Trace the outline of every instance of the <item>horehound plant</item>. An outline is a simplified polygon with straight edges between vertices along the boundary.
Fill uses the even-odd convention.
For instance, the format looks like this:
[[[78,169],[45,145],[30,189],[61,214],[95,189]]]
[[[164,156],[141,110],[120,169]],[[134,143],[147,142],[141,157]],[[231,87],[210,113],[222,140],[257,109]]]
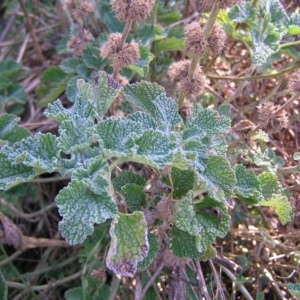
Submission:
[[[276,131],[287,125],[285,106],[278,107],[269,102],[259,105],[259,124],[254,124],[246,120],[231,127],[230,105],[221,105],[218,110],[204,109],[197,103],[191,104],[204,90],[207,83],[199,62],[209,52],[218,56],[225,45],[225,32],[215,23],[219,11],[234,3],[230,1],[200,1],[203,12],[209,12],[207,19],[202,13],[200,20],[187,25],[185,29],[186,52],[192,58],[182,60],[171,65],[168,72],[171,80],[179,80],[179,96],[177,101],[167,96],[164,88],[157,84],[145,81],[122,85],[120,71],[140,57],[137,42],[126,40],[134,22],[144,20],[149,16],[155,1],[138,0],[110,1],[118,19],[126,24],[123,33],[111,33],[100,49],[100,56],[109,58],[114,70],[112,75],[102,71],[97,72],[89,83],[81,78],[77,82],[78,94],[71,109],[64,108],[60,99],[49,105],[45,112],[47,117],[60,123],[58,137],[50,133],[34,135],[4,146],[0,153],[0,164],[2,168],[0,179],[0,188],[6,190],[20,183],[29,181],[40,174],[57,172],[70,179],[70,183],[60,191],[55,200],[61,217],[59,228],[66,241],[72,245],[84,243],[88,236],[93,235],[95,223],[110,227],[109,232],[110,238],[105,265],[114,275],[110,299],[114,299],[121,280],[120,276],[133,278],[134,299],[143,299],[153,286],[158,296],[160,292],[155,282],[163,275],[169,299],[185,299],[189,297],[210,299],[199,261],[208,261],[217,284],[216,298],[225,299],[214,263],[223,264],[230,279],[241,272],[241,268],[220,254],[214,246],[217,237],[224,238],[230,229],[229,207],[232,199],[238,199],[249,205],[273,207],[281,222],[285,224],[293,218],[293,209],[287,189],[283,188],[277,175],[278,168],[282,166],[282,159],[266,146],[267,136],[261,129],[271,125]],[[85,299],[98,299],[100,288],[95,288],[95,284],[88,281],[84,286],[68,291],[65,296],[69,299],[74,293]],[[240,142],[249,150],[248,161],[262,167],[257,175],[238,162],[236,147]],[[122,117],[114,116],[113,102],[121,97],[133,106],[133,112]],[[299,71],[290,77],[290,88],[297,96],[299,92]],[[106,278],[104,270],[100,268],[93,270],[86,270],[94,279],[102,281]],[[94,243],[93,254],[104,236]],[[247,291],[240,285],[245,298],[250,299]],[[190,275],[195,270],[197,277]],[[111,117],[107,117],[109,108]]]

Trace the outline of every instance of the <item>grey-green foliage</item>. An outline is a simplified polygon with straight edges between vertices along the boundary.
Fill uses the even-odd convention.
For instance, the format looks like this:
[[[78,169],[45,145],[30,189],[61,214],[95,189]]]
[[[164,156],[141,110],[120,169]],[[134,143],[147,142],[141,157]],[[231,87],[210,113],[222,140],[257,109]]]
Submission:
[[[59,136],[39,133],[5,145],[0,151],[0,162],[4,169],[0,174],[0,187],[5,190],[22,182],[29,181],[37,175],[47,172],[58,172],[71,178],[71,182],[55,198],[62,220],[58,225],[63,237],[71,244],[83,243],[87,237],[93,233],[95,224],[100,224],[112,219],[110,231],[111,241],[107,259],[108,268],[121,275],[132,277],[139,270],[145,269],[153,260],[159,250],[159,244],[152,232],[160,220],[172,219],[175,227],[166,234],[170,234],[170,249],[176,256],[197,259],[207,259],[215,253],[211,246],[217,237],[224,237],[228,231],[230,218],[227,211],[230,198],[235,196],[250,204],[273,206],[284,223],[292,217],[292,209],[287,199],[288,195],[282,188],[276,176],[272,172],[264,173],[257,177],[242,166],[231,167],[226,157],[227,142],[225,137],[231,126],[229,108],[223,107],[222,113],[195,105],[191,119],[184,122],[178,113],[178,107],[174,100],[167,96],[164,89],[157,84],[143,81],[122,87],[109,75],[104,72],[98,72],[97,79],[87,83],[81,79],[77,81],[78,93],[72,107],[66,110],[59,100],[47,106],[46,116],[61,123],[58,130]],[[114,172],[116,165],[123,163],[138,163],[153,169],[161,177],[151,193],[146,192],[148,184],[142,174],[126,171],[116,176]],[[109,105],[120,95],[142,110],[123,117],[109,118],[104,117]],[[209,195],[195,205],[195,196],[207,191]],[[275,169],[278,164],[269,163]],[[66,71],[71,67],[65,64]],[[149,219],[151,212],[154,217]]]

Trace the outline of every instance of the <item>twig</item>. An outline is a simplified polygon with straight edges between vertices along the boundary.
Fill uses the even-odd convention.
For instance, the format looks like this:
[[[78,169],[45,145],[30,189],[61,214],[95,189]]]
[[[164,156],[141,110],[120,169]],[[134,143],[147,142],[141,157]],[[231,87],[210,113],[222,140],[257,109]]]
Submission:
[[[239,275],[241,273],[242,269],[241,267],[232,261],[225,257],[218,255],[216,255],[213,260],[220,265],[225,267],[231,270],[232,271],[237,275]]]
[[[119,275],[114,275],[112,280],[111,287],[111,291],[110,295],[109,300],[113,300],[116,299],[117,292],[121,281],[121,276]]]
[[[221,300],[226,300],[222,286],[220,279],[213,263],[211,259],[209,259],[209,263],[211,268],[213,272],[213,275],[215,279],[217,287],[216,295],[216,299],[218,299],[218,295],[220,295]]]
[[[198,262],[200,261],[195,261],[195,263],[197,271],[197,278],[199,282],[201,292],[201,296],[206,300],[211,300],[210,296],[209,296],[205,281],[203,275],[200,263]]]
[[[296,98],[298,98],[300,94],[299,93],[295,93],[289,100],[274,112],[274,115],[278,115],[281,112],[287,107],[294,102]]]
[[[0,36],[0,43],[4,40],[11,27],[13,24],[16,17],[16,13],[17,13],[20,7],[20,5],[16,5],[11,16],[10,17],[7,23]]]

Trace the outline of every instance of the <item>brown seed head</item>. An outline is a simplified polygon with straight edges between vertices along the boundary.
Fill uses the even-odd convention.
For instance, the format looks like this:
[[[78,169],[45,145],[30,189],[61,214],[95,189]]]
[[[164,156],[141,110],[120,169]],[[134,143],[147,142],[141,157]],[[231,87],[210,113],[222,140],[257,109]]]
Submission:
[[[132,21],[141,20],[145,20],[150,14],[152,10],[155,0],[112,0],[110,1],[112,8],[112,10],[116,12],[116,16],[120,22],[125,22],[128,20],[134,20]]]
[[[189,66],[191,62],[190,60],[182,60],[171,64],[168,70],[168,74],[172,81],[177,80],[179,80],[187,76],[188,72]]]
[[[119,71],[124,67],[134,64],[135,61],[140,58],[139,45],[135,42],[133,41],[129,43],[130,44],[125,43],[122,49],[112,56],[112,67],[118,71]]]
[[[83,1],[79,3],[79,5],[73,7],[74,6],[70,4],[66,7],[71,7],[73,8],[69,9],[75,21],[79,19],[84,20],[95,10],[93,5],[88,1]]]
[[[202,27],[200,23],[196,22],[192,22],[192,23],[186,26],[185,29],[185,41],[187,52],[191,54],[192,55],[199,57],[203,57],[208,45],[208,42],[204,34],[203,28]]]
[[[100,50],[100,55],[103,59],[104,58],[108,57],[118,52],[119,46],[121,42],[122,34],[120,33],[110,33],[107,40],[101,47]]]
[[[75,4],[74,0],[65,0],[65,4],[64,2],[65,8],[66,8],[71,11],[72,10],[76,8],[76,4]]]
[[[180,80],[180,86],[179,91],[186,95],[196,96],[204,92],[206,81],[205,77],[200,66],[197,66],[197,67],[193,75],[193,77],[187,76]]]
[[[210,50],[213,54],[213,55],[217,55],[221,53],[225,45],[226,40],[227,36],[225,32],[220,26],[216,25],[215,25],[212,30],[211,34],[208,39],[208,43]]]
[[[106,271],[102,268],[98,268],[100,269],[96,269],[91,272],[91,277],[92,277],[102,282],[105,282],[106,280]]]
[[[290,74],[288,81],[288,86],[290,90],[291,91],[295,93],[296,93],[300,92],[300,70],[298,70]]]

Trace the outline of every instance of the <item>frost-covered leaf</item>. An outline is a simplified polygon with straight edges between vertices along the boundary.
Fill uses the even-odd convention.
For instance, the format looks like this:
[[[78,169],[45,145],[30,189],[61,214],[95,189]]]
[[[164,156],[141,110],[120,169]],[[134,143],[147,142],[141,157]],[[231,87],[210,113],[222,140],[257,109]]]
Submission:
[[[236,193],[239,197],[241,199],[246,203],[249,205],[253,205],[258,203],[262,199],[262,195],[260,191],[260,183],[256,176],[251,172],[246,170],[246,168],[242,165],[236,165],[235,168],[235,174],[237,181],[235,188]]]
[[[134,211],[139,211],[146,207],[146,195],[144,191],[144,187],[133,183],[128,183],[121,188],[121,192],[125,199],[127,207],[133,212]]]
[[[283,6],[282,5],[279,0],[261,0],[261,2],[260,3],[265,13],[269,14],[271,18],[270,22],[271,21],[273,23],[279,23],[281,20],[285,21],[286,19],[286,13]]]
[[[157,127],[155,120],[150,114],[142,112],[136,112],[127,116],[127,120],[129,120],[133,121],[137,123],[141,126],[142,130],[152,129],[156,129]]]
[[[246,2],[244,3],[238,4],[233,7],[232,8],[228,13],[228,17],[229,17],[231,21],[238,23],[243,23],[252,24],[253,21],[255,17],[255,12],[254,8],[252,4],[248,2]]]
[[[300,34],[300,16],[299,12],[293,12],[290,17],[288,21],[287,20],[287,25],[289,32],[290,35],[296,35]]]
[[[133,135],[141,134],[142,130],[139,124],[129,120],[123,120],[120,118],[115,119],[109,118],[99,123],[95,127],[95,135],[100,143],[100,147],[104,149],[104,152],[112,156],[125,156],[131,154],[135,145]]]
[[[145,258],[147,257],[149,249],[147,226],[143,212],[135,212],[132,214],[124,214],[120,213],[116,214],[112,222],[110,230],[111,240],[110,246],[106,260],[107,267],[117,274],[128,277],[133,277],[137,270],[137,264]]]
[[[14,115],[10,114],[4,114],[0,116],[0,145],[2,145],[8,142],[9,143],[17,142],[29,136],[30,132],[24,128],[18,126],[17,124],[20,119]]]
[[[56,170],[57,166],[58,156],[59,148],[58,150],[57,140],[56,136],[55,136],[50,133],[45,134],[37,133],[35,136],[26,138],[9,146],[2,147],[2,151],[13,164],[23,164],[29,167],[33,167],[36,173],[48,172],[50,173]]]
[[[300,300],[300,283],[288,283],[288,289],[291,294],[299,300]]]
[[[55,200],[59,209],[59,214],[64,218],[59,224],[59,228],[62,232],[62,236],[72,245],[82,243],[88,235],[92,234],[94,230],[94,223],[99,224],[110,218],[113,218],[117,211],[116,205],[108,194],[105,192],[99,195],[92,192],[86,184],[85,182],[74,180],[68,186],[61,190]]]
[[[206,136],[213,135],[218,135],[227,133],[231,127],[231,119],[223,115],[220,115],[217,111],[209,109],[203,109],[199,106],[195,104],[193,111],[193,115],[186,124],[186,128],[183,133],[183,139],[201,139]]]
[[[0,269],[0,300],[7,300],[8,295],[7,295],[8,293],[8,289],[6,284],[5,279]]]
[[[188,191],[193,189],[194,178],[195,176],[194,171],[190,170],[182,170],[173,167],[171,170],[171,176],[173,184],[174,189],[173,194],[173,198],[176,199],[180,199],[186,195]]]
[[[71,118],[63,121],[60,127],[59,126],[59,131],[60,135],[58,139],[60,148],[63,152],[67,154],[75,152],[82,152],[90,146],[91,142],[92,135],[93,119],[89,118],[90,119],[83,119],[77,116],[74,116]]]
[[[211,156],[208,161],[206,169],[203,173],[198,173],[199,178],[205,182],[209,195],[214,199],[221,202],[225,202],[233,193],[233,189],[236,182],[234,171],[230,168],[229,163],[225,158],[216,156]]]
[[[109,172],[109,166],[106,160],[101,159],[103,158],[97,158],[99,159],[92,160],[88,162],[84,162],[88,169],[82,168],[77,168],[72,174],[72,180],[77,180],[83,182],[90,188],[92,192],[99,195],[105,192],[109,192],[108,189],[109,184],[107,180],[106,179]]]
[[[177,145],[169,140],[169,136],[159,131],[150,130],[146,130],[141,137],[135,140],[137,147],[133,156],[134,161],[137,162],[144,163],[159,169],[163,169],[166,165],[170,165],[174,158],[173,152],[176,146]]]
[[[29,167],[22,164],[12,164],[12,160],[8,159],[6,155],[0,152],[0,164],[1,168],[0,177],[0,189],[2,189],[6,190],[13,186],[23,182],[26,182],[32,179],[33,179],[36,174],[36,173],[32,167]]]
[[[164,88],[155,83],[145,82],[147,81],[142,81],[136,84],[126,85],[124,89],[124,94],[125,100],[129,101],[133,103],[147,112],[155,119],[157,123],[161,124],[168,123],[173,127],[180,123],[182,123],[182,119],[178,113],[178,107],[174,100],[166,96]]]
[[[61,70],[65,72],[66,73],[76,74],[77,70],[77,66],[82,63],[82,60],[80,58],[76,58],[77,57],[73,58],[69,58],[63,61],[60,65]]]
[[[77,86],[83,99],[92,103],[97,114],[102,118],[106,113],[108,109],[113,102],[118,96],[123,89],[123,88],[118,82],[114,80],[112,76],[104,72],[99,71],[98,75],[92,78],[93,83],[88,83],[83,80],[77,80]]]
[[[203,172],[206,168],[208,160],[208,157],[206,153],[208,152],[208,147],[200,141],[190,140],[185,143],[183,147],[184,152],[187,157],[194,161],[194,168],[195,168],[197,172]]]
[[[138,270],[139,272],[146,270],[151,263],[152,263],[156,256],[159,250],[159,245],[155,234],[151,233],[149,235],[148,233],[149,250],[148,254],[142,261],[138,262],[138,266],[137,264]]]
[[[113,183],[114,189],[120,192],[121,192],[122,187],[129,183],[137,185],[143,187],[146,185],[146,180],[141,176],[137,174],[135,174],[131,172],[125,171],[123,171],[119,176],[113,179]]]
[[[170,249],[174,255],[181,258],[200,259],[202,255],[197,249],[196,244],[196,237],[191,235],[186,232],[181,230],[175,226],[171,229],[171,230],[169,234],[170,238]]]
[[[279,195],[273,194],[272,198],[266,201],[262,200],[259,205],[272,207],[278,215],[279,219],[283,225],[293,220],[294,210],[290,202],[289,202],[287,197],[283,195]]]

